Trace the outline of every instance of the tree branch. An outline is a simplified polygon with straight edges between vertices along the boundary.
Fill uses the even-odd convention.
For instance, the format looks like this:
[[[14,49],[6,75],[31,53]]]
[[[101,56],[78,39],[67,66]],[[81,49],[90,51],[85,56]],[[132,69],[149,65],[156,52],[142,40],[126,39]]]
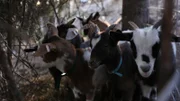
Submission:
[[[56,17],[59,25],[61,24],[59,23],[61,23],[57,13],[56,10],[56,8],[52,0],[49,0],[49,2],[52,7]]]

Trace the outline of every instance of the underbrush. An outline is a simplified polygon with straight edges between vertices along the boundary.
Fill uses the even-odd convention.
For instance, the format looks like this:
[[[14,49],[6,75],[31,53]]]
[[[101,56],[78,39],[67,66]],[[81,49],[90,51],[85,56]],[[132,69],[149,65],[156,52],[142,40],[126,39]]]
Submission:
[[[54,81],[50,74],[46,75],[37,78],[33,78],[31,79],[31,83],[23,84],[22,84],[20,88],[21,88],[20,90],[22,93],[24,97],[24,101],[72,101],[73,99],[73,95],[71,91],[67,85],[69,81],[70,80],[66,77],[63,77],[61,81],[60,90],[58,91],[54,89]]]

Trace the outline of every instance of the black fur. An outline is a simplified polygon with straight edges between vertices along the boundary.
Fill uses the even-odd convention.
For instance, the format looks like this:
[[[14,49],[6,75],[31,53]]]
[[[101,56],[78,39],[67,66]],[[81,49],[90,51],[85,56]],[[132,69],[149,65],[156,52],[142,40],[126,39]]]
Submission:
[[[122,43],[121,48],[118,46],[117,45],[118,40],[116,35],[112,35],[114,34],[112,32],[109,36],[109,32],[105,32],[101,34],[101,38],[100,40],[93,49],[91,55],[91,59],[90,66],[97,68],[99,65],[104,64],[107,66],[108,70],[109,74],[110,73],[116,68],[119,63],[120,58],[122,58],[123,61],[119,70],[117,71],[123,75],[124,76],[120,77],[115,74],[111,74],[112,77],[110,82],[112,83],[112,87],[113,93],[111,97],[115,98],[117,100],[128,101],[132,101],[134,92],[136,88],[136,74],[137,70],[136,64],[133,57],[132,52],[128,43],[123,44]],[[135,97],[136,99],[139,97]],[[136,94],[139,95],[141,94]],[[120,48],[120,50],[118,49]]]

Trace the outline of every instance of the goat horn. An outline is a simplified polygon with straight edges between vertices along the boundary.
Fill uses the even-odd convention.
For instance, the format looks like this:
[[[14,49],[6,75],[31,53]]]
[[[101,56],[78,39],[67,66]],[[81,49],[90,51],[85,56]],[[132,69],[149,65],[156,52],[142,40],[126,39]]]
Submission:
[[[127,22],[132,26],[134,30],[139,28],[134,22],[130,21]]]
[[[157,29],[161,24],[162,23],[162,19],[160,20],[154,24],[153,28]]]

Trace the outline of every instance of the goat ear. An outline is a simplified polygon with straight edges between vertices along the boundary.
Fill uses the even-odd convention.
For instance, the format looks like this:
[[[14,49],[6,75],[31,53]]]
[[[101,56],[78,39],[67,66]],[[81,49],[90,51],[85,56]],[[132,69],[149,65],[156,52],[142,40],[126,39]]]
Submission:
[[[180,42],[180,37],[175,36],[177,35],[172,34],[172,36],[171,41],[174,42]]]
[[[77,28],[73,25],[68,25],[68,28]]]
[[[93,18],[93,20],[98,20],[100,16],[99,12],[96,12]]]
[[[91,19],[92,21],[93,15],[93,14],[92,12],[85,22],[86,23],[88,23]]]
[[[130,41],[133,35],[133,32],[131,32],[123,33],[122,31],[118,30],[116,32],[112,31],[110,31],[110,37],[115,41],[113,42],[124,41]]]
[[[75,20],[77,18],[74,18],[65,24],[69,25],[73,25],[72,24]]]
[[[47,23],[48,33],[47,32],[48,36],[49,37],[53,35],[58,35],[58,30],[53,24],[49,23]]]
[[[51,51],[57,48],[56,47],[55,45],[51,43],[46,43],[48,44],[44,44],[40,45],[39,49],[33,54],[33,56],[38,57],[38,56],[42,56]]]
[[[162,19],[160,20],[153,25],[153,28],[158,29],[159,25],[160,27],[162,23]]]

